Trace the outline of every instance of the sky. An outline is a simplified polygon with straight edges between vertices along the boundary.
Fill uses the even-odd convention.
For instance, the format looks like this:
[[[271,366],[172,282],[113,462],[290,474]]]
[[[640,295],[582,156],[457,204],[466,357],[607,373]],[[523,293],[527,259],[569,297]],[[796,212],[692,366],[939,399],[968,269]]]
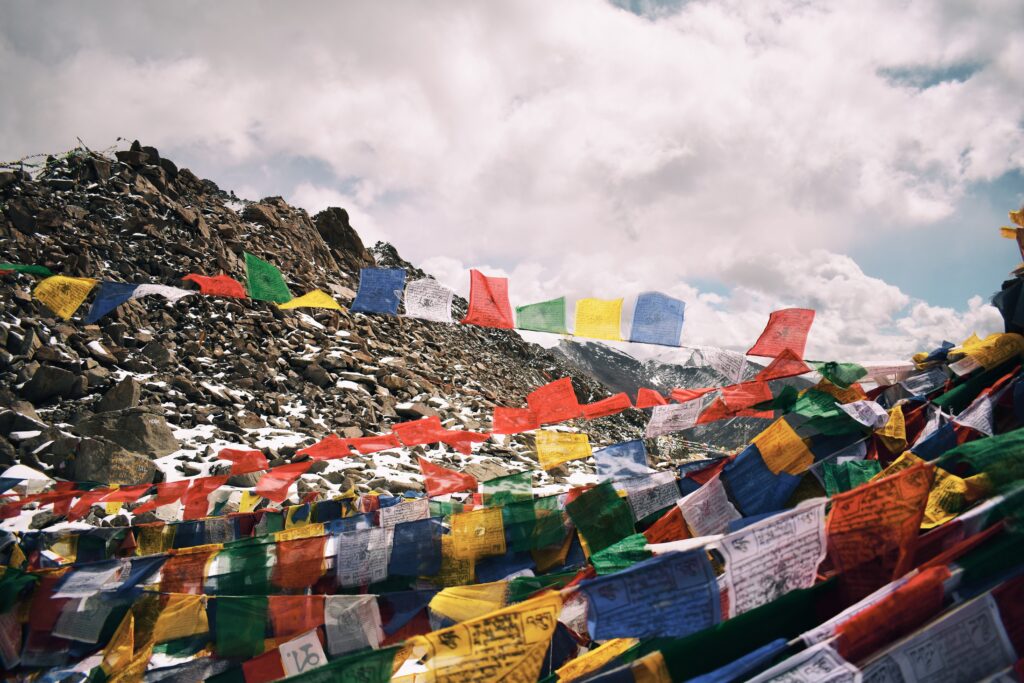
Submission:
[[[468,292],[469,268],[508,277],[514,306],[562,296],[632,299],[653,289],[687,301],[683,343],[746,350],[775,309],[796,306],[817,310],[807,349],[808,358],[851,360],[899,359],[942,342],[1001,330],[1000,317],[987,302],[1020,259],[1013,242],[999,239],[998,228],[1024,200],[1024,8],[1020,0],[823,2],[812,0],[654,2],[589,0],[490,2],[227,2],[6,3],[0,11],[0,160],[71,149],[80,138],[94,150],[135,138],[246,199],[277,195],[313,213],[329,206],[344,206],[367,244],[381,239],[461,293]]]

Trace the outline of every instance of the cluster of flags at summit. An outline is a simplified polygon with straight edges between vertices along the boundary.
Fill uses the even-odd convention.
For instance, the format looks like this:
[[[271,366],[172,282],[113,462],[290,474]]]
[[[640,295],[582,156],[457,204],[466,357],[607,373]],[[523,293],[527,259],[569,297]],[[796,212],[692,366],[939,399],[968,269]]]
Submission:
[[[469,309],[460,323],[494,328],[527,330],[588,338],[680,347],[686,303],[659,292],[643,292],[636,297],[629,333],[623,337],[623,299],[582,298],[576,301],[574,324],[570,332],[566,297],[511,308],[508,279],[488,276],[471,269]],[[46,276],[36,287],[33,294],[58,315],[68,321],[96,288],[94,299],[83,321],[92,325],[125,302],[153,294],[174,302],[196,291],[162,284],[135,284],[58,275],[41,266],[2,263],[0,272],[14,271]],[[452,324],[453,291],[429,277],[408,281],[406,270],[396,268],[362,268],[352,313],[397,315],[404,302],[406,317]],[[319,289],[294,298],[280,270],[270,263],[246,252],[244,258],[247,276],[245,286],[226,275],[208,276],[190,273],[180,279],[195,284],[203,295],[252,299],[271,302],[283,309],[312,308],[344,310],[331,295]],[[766,333],[747,354],[774,357],[787,348],[802,358],[807,334],[815,314],[810,309],[787,309],[772,313]]]

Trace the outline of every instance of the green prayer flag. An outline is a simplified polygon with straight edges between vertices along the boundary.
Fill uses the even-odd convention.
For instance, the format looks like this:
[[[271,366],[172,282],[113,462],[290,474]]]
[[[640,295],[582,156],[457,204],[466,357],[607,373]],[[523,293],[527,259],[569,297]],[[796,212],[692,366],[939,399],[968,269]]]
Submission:
[[[247,277],[246,288],[249,297],[255,300],[271,301],[278,303],[286,303],[293,298],[280,271],[273,265],[245,251],[244,255]]]
[[[581,535],[586,541],[592,555],[635,533],[632,511],[627,502],[619,497],[610,480],[602,483],[586,491],[566,506],[566,510]]]
[[[54,273],[44,266],[27,264],[4,263],[0,263],[0,271],[11,271],[42,276],[52,276]]]
[[[806,418],[825,417],[834,417],[843,412],[838,407],[837,398],[827,393],[813,389],[808,389],[796,401],[793,412]]]
[[[14,607],[22,590],[38,581],[38,577],[34,575],[13,567],[6,567],[2,576],[0,576],[0,614],[5,613]]]
[[[512,474],[492,479],[482,483],[482,497],[484,506],[500,506],[515,502],[533,500],[533,471],[525,471],[524,472]]]
[[[219,657],[251,658],[262,653],[266,631],[266,619],[268,607],[268,600],[266,596],[245,596],[243,597],[219,597],[215,599],[215,634],[216,652]]]
[[[638,533],[627,537],[602,550],[591,555],[590,560],[598,575],[609,574],[624,570],[636,563],[652,557],[652,553],[644,548],[649,542],[644,535]]]
[[[769,410],[787,413],[793,412],[800,394],[795,387],[787,385],[782,388],[780,392],[770,400],[755,404],[751,409],[762,411]]]
[[[964,476],[982,473],[987,474],[998,491],[1014,485],[1024,478],[1024,427],[1009,432],[965,443],[948,451],[937,460],[936,464],[951,472]],[[967,472],[962,472],[965,467]]]
[[[464,512],[464,504],[450,501],[442,501],[431,499],[429,502],[429,515],[432,517],[450,517],[452,514]]]
[[[815,362],[811,364],[823,377],[833,384],[842,389],[846,389],[863,377],[867,375],[867,370],[859,364],[847,362],[840,362],[830,361],[828,362]]]
[[[565,536],[565,531],[563,515],[557,504],[557,496],[549,496],[535,500],[512,502],[502,507],[502,517],[508,550],[519,552],[547,547],[561,542]]]
[[[561,589],[577,576],[578,572],[573,571],[537,576],[525,576],[517,577],[509,581],[507,595],[509,604],[524,601],[535,593],[546,588]]]
[[[823,464],[823,477],[827,495],[831,497],[842,492],[848,491],[868,481],[876,474],[881,471],[880,463],[875,460],[860,460],[841,463],[827,462]]]
[[[271,535],[242,539],[227,544],[217,555],[218,566],[226,567],[224,571],[208,578],[212,592],[219,595],[241,596],[252,595],[266,595],[272,592],[270,580],[271,572],[271,563],[276,555],[276,546]]]
[[[516,308],[516,327],[520,329],[567,334],[565,298],[561,297],[553,300],[522,306]]]

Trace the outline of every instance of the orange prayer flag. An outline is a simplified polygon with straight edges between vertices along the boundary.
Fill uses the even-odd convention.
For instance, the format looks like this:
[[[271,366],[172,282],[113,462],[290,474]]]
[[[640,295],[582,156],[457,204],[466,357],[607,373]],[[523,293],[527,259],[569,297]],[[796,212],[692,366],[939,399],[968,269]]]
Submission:
[[[435,443],[439,442],[445,431],[438,416],[431,416],[420,419],[394,424],[392,429],[404,446],[412,446]]]
[[[266,457],[261,451],[252,449],[236,449],[226,448],[220,450],[217,455],[218,459],[227,460],[233,463],[230,472],[231,475],[249,473],[263,470],[268,468],[268,463]]]
[[[191,481],[187,480],[160,483],[156,485],[156,494],[153,499],[142,504],[133,511],[136,515],[153,510],[161,506],[170,504],[178,501],[189,487]]]
[[[767,366],[758,373],[755,377],[755,381],[763,382],[778,379],[796,376],[811,372],[811,368],[798,356],[790,349],[786,348]]]
[[[192,480],[191,485],[182,497],[182,501],[184,506],[183,519],[188,520],[198,519],[206,516],[209,508],[209,495],[218,488],[226,483],[229,476],[206,477]]]
[[[668,401],[659,393],[651,389],[642,387],[638,389],[635,405],[637,409],[651,408],[657,406],[667,405]]]
[[[527,397],[527,401],[529,408],[534,414],[539,423],[544,424],[554,423],[580,417],[582,413],[582,408],[578,402],[570,377],[565,377],[547,384],[529,393]]]
[[[745,355],[768,357],[777,357],[787,350],[791,350],[797,358],[803,358],[807,336],[816,311],[809,309],[791,308],[770,312],[769,322],[754,345],[747,351]]]
[[[628,396],[625,392],[622,392],[593,403],[582,405],[583,414],[586,419],[594,419],[619,413],[632,407],[631,403]]]
[[[683,517],[681,508],[675,505],[642,533],[650,544],[654,544],[686,539],[692,537]]]
[[[298,589],[310,587],[318,581],[324,572],[324,552],[327,536],[314,536],[295,540],[281,541],[276,544],[277,560],[272,573],[271,580],[273,584],[281,588]]]
[[[167,593],[182,593],[199,595],[203,593],[203,586],[207,564],[218,551],[220,547],[198,546],[190,549],[174,551],[161,567],[160,574],[161,578],[160,591]]]
[[[398,448],[402,445],[399,440],[397,435],[393,433],[355,438],[349,440],[350,445],[356,449],[358,453],[365,455],[394,448]]]
[[[707,387],[703,388],[688,389],[680,388],[675,388],[671,390],[670,395],[672,399],[680,403],[685,403],[705,395],[716,390],[714,387]]]
[[[298,635],[314,629],[324,624],[324,609],[325,599],[323,595],[298,595],[294,596],[274,595],[268,597],[268,609],[275,638],[285,638]]]
[[[210,276],[206,276],[195,274],[187,274],[181,280],[193,282],[199,286],[201,293],[205,295],[230,297],[239,298],[247,298],[245,290],[242,284],[227,275]]]
[[[529,408],[494,407],[492,419],[492,432],[496,434],[515,434],[531,430],[538,429],[541,425],[534,412]]]
[[[721,399],[730,410],[735,411],[743,410],[766,401],[771,401],[773,397],[769,385],[764,381],[751,381],[727,386],[722,388]]]
[[[428,497],[433,497],[451,493],[477,489],[478,481],[470,475],[445,468],[420,457],[419,462],[420,469],[424,476]]]
[[[507,329],[514,329],[514,319],[508,296],[508,279],[499,277],[489,277],[474,269],[470,271],[471,277],[470,297],[467,315],[461,322],[467,324]]]
[[[300,456],[308,456],[313,460],[327,460],[345,457],[352,455],[351,442],[349,439],[344,439],[334,434],[330,434],[319,442],[299,450],[295,453]]]

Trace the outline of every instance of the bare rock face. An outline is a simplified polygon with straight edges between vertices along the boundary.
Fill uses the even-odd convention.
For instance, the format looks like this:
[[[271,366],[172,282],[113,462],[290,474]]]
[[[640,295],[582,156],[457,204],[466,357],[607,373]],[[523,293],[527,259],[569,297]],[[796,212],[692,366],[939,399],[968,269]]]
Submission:
[[[139,405],[141,394],[141,384],[131,377],[127,377],[115,385],[104,394],[96,407],[96,412],[108,412],[134,408]]]
[[[144,408],[129,408],[109,412],[101,413],[85,418],[76,425],[76,432],[84,436],[104,437],[130,451],[147,455],[151,457],[160,457],[179,450],[180,445],[163,416]]]
[[[352,270],[374,265],[374,259],[372,255],[365,247],[357,232],[351,227],[348,213],[344,208],[330,207],[313,216],[313,221],[318,232],[332,251],[336,259],[342,262]]]
[[[22,387],[21,392],[24,397],[34,403],[41,403],[53,398],[70,398],[78,385],[78,377],[73,373],[56,366],[42,365],[35,372],[26,384]]]
[[[131,485],[155,482],[157,474],[156,466],[148,457],[130,452],[109,441],[98,439],[81,439],[68,473],[74,481],[88,481],[108,484]]]

